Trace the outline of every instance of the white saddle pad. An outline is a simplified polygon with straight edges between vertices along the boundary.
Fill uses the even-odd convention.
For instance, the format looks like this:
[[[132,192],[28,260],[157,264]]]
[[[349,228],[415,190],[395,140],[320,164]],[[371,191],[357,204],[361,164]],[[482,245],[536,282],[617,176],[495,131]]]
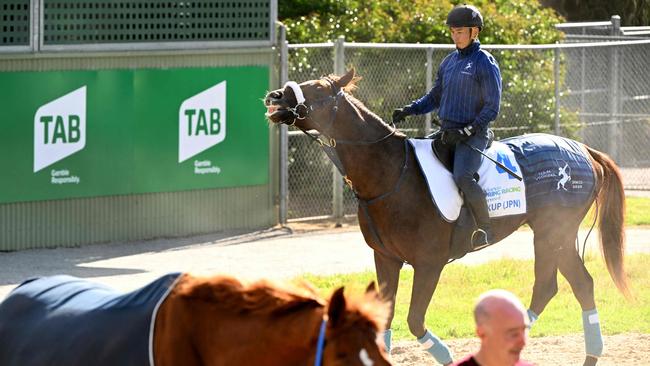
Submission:
[[[452,175],[435,156],[432,150],[430,139],[408,139],[415,151],[416,159],[428,185],[431,198],[445,220],[452,222],[458,218],[463,200],[455,183]],[[479,184],[486,193],[490,217],[497,217],[511,215],[522,214],[526,213],[525,185],[523,181],[519,181],[488,159],[483,158],[478,173],[480,177]],[[509,168],[521,176],[521,169],[512,152],[505,144],[495,141],[485,153]]]

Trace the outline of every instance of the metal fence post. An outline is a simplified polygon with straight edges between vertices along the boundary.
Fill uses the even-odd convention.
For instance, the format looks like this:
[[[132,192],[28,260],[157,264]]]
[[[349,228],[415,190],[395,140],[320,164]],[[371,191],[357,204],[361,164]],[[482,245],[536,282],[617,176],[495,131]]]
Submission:
[[[554,47],[554,74],[555,96],[555,109],[554,132],[556,135],[560,135],[560,81],[560,51],[559,47]]]
[[[433,48],[430,47],[426,49],[426,60],[427,58],[426,67],[426,89],[425,93],[429,91],[433,87],[433,83],[432,79],[433,75],[432,56],[433,52]],[[430,112],[425,115],[425,136],[430,134],[432,130],[432,117]]]
[[[335,220],[335,226],[340,227],[342,223],[343,214],[343,179],[337,168],[332,163],[333,189],[333,216]],[[334,55],[334,73],[340,76],[345,73],[345,63],[344,44],[345,40],[343,36],[339,36],[335,42]]]
[[[280,135],[279,139],[280,151],[279,195],[279,220],[282,225],[287,224],[288,208],[288,126],[285,124],[280,124]],[[280,87],[288,81],[288,43],[286,39],[286,27],[281,23],[279,28],[280,58]]]
[[[609,152],[610,156],[616,161],[618,161],[619,132],[619,126],[617,121],[619,106],[619,76],[619,54],[617,46],[612,46],[611,50],[610,77],[610,118],[609,139],[610,143]],[[611,18],[612,27],[611,32],[612,37],[620,35],[620,16],[614,14]]]
[[[36,52],[40,51],[40,43],[42,38],[41,27],[41,14],[42,4],[43,0],[31,0],[31,12],[30,41],[30,45],[32,52]]]

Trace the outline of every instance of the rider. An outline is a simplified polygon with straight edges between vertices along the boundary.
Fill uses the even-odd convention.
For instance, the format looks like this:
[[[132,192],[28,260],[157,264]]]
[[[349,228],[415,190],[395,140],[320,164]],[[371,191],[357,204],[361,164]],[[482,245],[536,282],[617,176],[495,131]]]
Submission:
[[[485,192],[473,178],[481,163],[481,155],[469,147],[472,146],[484,152],[488,143],[488,128],[490,123],[496,119],[499,111],[502,86],[500,72],[497,62],[491,54],[480,48],[480,43],[477,37],[483,26],[483,17],[476,7],[469,5],[459,5],[452,9],[447,16],[446,24],[450,30],[452,39],[457,49],[444,58],[439,67],[434,86],[426,95],[406,106],[393,110],[393,123],[399,123],[410,115],[424,114],[437,109],[441,121],[442,139],[444,143],[455,146],[453,175],[456,183],[464,195],[466,202],[475,218],[478,228],[472,235],[472,246],[477,247],[492,244],[492,235]]]

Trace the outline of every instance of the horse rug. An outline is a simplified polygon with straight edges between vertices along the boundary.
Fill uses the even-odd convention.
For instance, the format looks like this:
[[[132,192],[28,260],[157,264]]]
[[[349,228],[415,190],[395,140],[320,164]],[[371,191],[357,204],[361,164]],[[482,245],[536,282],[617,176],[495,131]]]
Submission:
[[[144,287],[128,293],[120,293],[104,285],[65,275],[28,279],[12,291],[0,305],[0,365],[8,366],[55,365],[67,366],[86,365],[153,365],[152,342],[157,310],[180,277],[180,273],[171,273],[157,279]]]
[[[529,134],[493,142],[491,147],[484,153],[524,178],[520,181],[488,159],[483,158],[478,172],[480,185],[486,193],[490,217],[524,214],[529,210],[549,205],[558,205],[566,207],[575,207],[583,204],[592,197],[595,181],[592,165],[586,151],[575,141],[558,136],[546,134]],[[408,139],[414,148],[416,159],[428,186],[431,199],[444,219],[452,223],[458,218],[463,200],[455,183],[452,175],[436,157],[432,150],[430,139]]]

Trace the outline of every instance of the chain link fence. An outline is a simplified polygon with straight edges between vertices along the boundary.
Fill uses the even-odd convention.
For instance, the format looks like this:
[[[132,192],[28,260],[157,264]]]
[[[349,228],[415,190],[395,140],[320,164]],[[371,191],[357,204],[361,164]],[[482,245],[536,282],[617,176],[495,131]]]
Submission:
[[[503,82],[502,102],[499,117],[492,125],[497,139],[526,133],[545,132],[570,137],[611,155],[623,169],[626,189],[650,190],[650,76],[647,72],[647,61],[650,57],[650,40],[549,45],[483,45],[500,64]],[[389,44],[345,43],[341,40],[337,43],[288,45],[287,79],[299,82],[319,78],[334,72],[337,57],[347,67],[353,67],[362,78],[355,96],[386,121],[390,121],[392,110],[424,95],[431,88],[439,63],[453,49],[453,45]],[[298,130],[290,129],[288,135],[288,178],[287,219],[292,220],[333,215],[336,187],[341,179],[320,147]],[[432,131],[431,115],[410,117],[398,127],[410,137],[424,136]],[[348,187],[343,186],[343,214],[356,214],[356,199]]]

